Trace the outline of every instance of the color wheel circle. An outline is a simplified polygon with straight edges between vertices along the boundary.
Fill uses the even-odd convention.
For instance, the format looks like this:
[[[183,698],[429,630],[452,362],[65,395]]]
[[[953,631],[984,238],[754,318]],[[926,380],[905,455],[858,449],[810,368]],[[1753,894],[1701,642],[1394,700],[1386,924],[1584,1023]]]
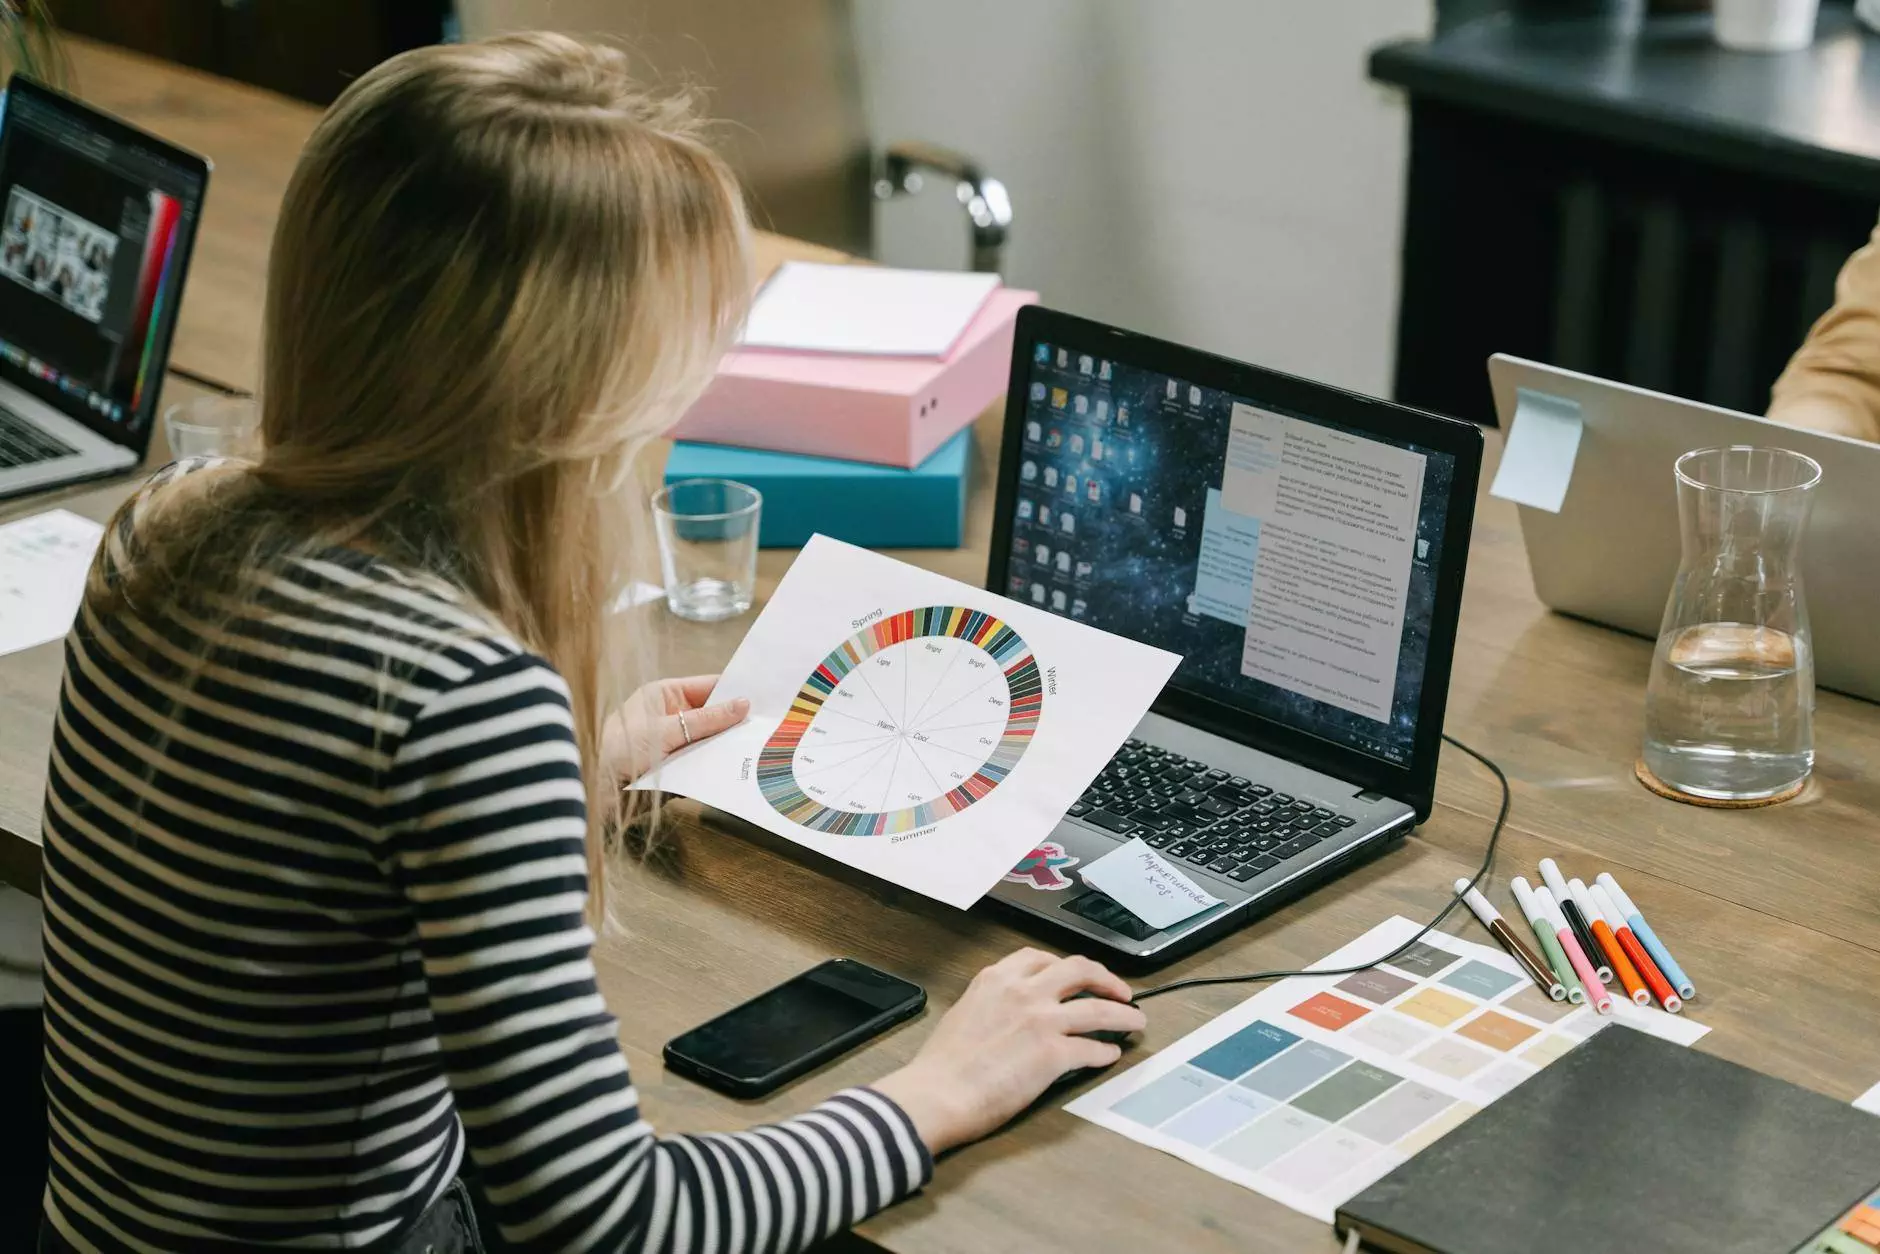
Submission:
[[[1011,772],[1030,745],[1042,706],[1043,688],[1039,669],[1025,640],[1001,619],[964,607],[936,606],[901,612],[863,628],[827,655],[802,685],[789,711],[759,753],[756,776],[759,790],[774,810],[793,823],[827,834],[869,836],[909,832],[960,813],[992,792]]]

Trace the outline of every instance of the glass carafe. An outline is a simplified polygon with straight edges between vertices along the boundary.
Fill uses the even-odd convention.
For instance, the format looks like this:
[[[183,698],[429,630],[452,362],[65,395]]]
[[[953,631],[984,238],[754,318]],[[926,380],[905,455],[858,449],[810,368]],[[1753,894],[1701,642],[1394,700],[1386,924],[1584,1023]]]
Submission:
[[[1671,790],[1713,800],[1750,801],[1776,797],[1797,787],[1812,772],[1814,685],[1812,644],[1800,565],[1804,535],[1821,469],[1811,458],[1783,449],[1739,446],[1690,451],[1675,464],[1683,554],[1657,641],[1646,700],[1644,763]]]

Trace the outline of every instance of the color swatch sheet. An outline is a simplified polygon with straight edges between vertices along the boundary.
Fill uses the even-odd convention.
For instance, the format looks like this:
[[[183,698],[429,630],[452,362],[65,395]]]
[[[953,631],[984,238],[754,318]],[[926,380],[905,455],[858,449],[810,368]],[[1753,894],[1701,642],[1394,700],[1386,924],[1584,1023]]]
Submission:
[[[711,701],[745,697],[752,703],[746,723],[673,755],[637,786],[663,789],[707,803],[849,866],[961,908],[973,904],[1046,838],[1135,727],[1179,662],[1176,656],[818,534],[804,547],[720,677]]]
[[[1688,1046],[1709,1030],[1691,1020],[1616,1000],[1613,1017],[1547,999],[1502,950],[1435,932],[1390,963],[1354,975],[1292,978],[1275,984],[1134,1068],[1071,1102],[1067,1110],[1330,1223],[1336,1207],[1602,1028],[1616,1021]],[[1396,948],[1414,936],[1422,924],[1399,916],[1386,921],[1315,965],[1318,969],[1349,967]]]
[[[1797,1254],[1875,1254],[1880,1251],[1880,1194],[1858,1205],[1801,1249]]]

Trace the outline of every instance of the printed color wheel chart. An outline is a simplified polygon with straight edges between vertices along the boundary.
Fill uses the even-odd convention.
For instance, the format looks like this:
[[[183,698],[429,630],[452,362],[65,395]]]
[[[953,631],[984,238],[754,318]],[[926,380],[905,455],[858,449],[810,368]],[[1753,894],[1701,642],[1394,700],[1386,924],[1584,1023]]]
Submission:
[[[832,651],[802,685],[788,712],[759,755],[756,780],[766,801],[787,820],[819,832],[865,836],[911,832],[963,811],[992,792],[1010,773],[1030,745],[1042,704],[1041,676],[1028,644],[1006,623],[979,610],[942,606],[907,611],[870,624]]]

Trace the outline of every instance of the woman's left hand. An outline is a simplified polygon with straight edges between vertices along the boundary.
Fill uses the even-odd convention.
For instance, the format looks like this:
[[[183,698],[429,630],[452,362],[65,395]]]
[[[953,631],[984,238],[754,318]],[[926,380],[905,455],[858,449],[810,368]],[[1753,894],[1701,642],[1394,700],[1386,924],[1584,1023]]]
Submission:
[[[654,681],[640,688],[605,725],[601,760],[624,782],[630,782],[651,767],[657,756],[670,754],[742,723],[749,710],[749,701],[742,698],[713,705],[704,705],[719,678],[715,674]]]

